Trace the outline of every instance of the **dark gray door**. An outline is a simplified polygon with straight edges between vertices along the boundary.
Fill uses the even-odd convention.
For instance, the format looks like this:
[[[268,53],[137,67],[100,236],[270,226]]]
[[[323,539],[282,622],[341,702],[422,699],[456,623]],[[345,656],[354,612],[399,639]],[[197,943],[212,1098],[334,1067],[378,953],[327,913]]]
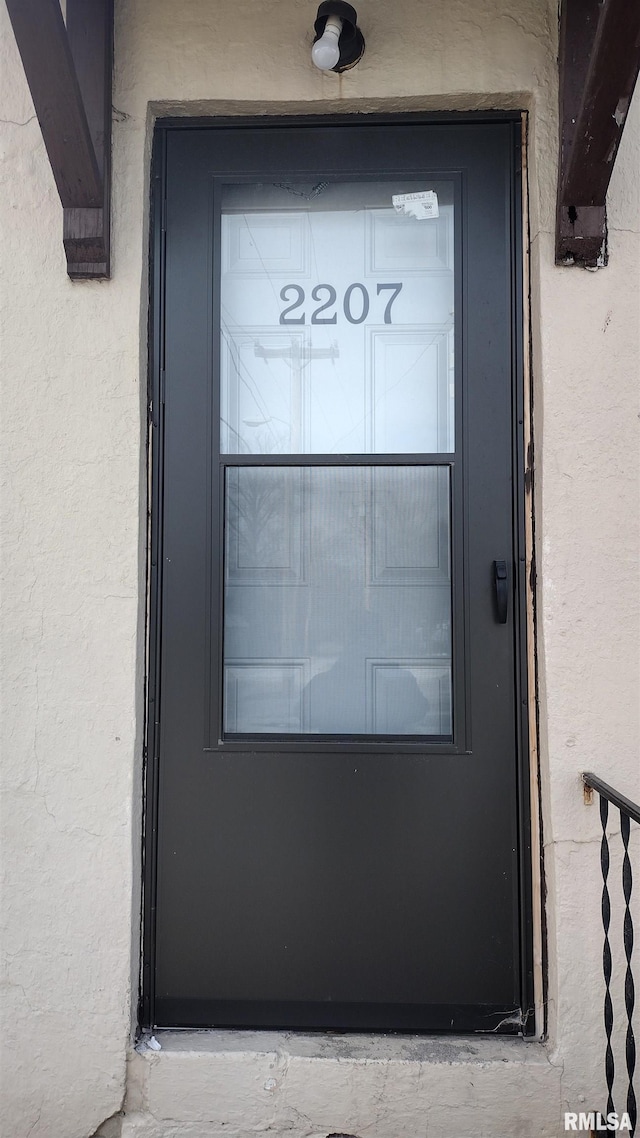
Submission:
[[[407,120],[393,124],[255,124],[160,132],[158,149],[155,277],[154,540],[153,718],[148,851],[145,1019],[159,1025],[225,1025],[434,1030],[522,1030],[529,1004],[526,809],[521,772],[519,465],[516,123],[426,124]]]

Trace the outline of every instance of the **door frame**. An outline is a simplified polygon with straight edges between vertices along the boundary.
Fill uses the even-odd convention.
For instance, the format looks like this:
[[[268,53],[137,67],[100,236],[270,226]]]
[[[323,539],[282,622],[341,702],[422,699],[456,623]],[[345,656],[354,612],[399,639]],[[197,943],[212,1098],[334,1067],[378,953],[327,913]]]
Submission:
[[[517,778],[518,873],[520,898],[520,975],[523,1009],[522,1023],[505,1026],[509,1035],[536,1035],[534,968],[534,928],[538,920],[533,904],[534,882],[532,824],[537,824],[537,802],[532,802],[532,786],[538,772],[529,770],[537,755],[530,741],[536,738],[534,645],[529,644],[534,626],[533,551],[526,535],[531,523],[530,448],[531,417],[528,363],[526,347],[523,240],[528,220],[522,214],[527,191],[523,185],[525,144],[523,114],[519,111],[366,114],[366,125],[390,126],[409,123],[422,125],[507,123],[511,125],[511,234],[510,287],[512,322],[512,451],[514,562],[514,610],[515,705],[518,747]],[[325,115],[313,114],[284,116],[224,116],[212,118],[167,118],[156,120],[152,148],[149,253],[148,386],[147,390],[148,518],[146,625],[146,659],[147,663],[143,765],[142,912],[142,949],[138,1020],[140,1028],[154,1027],[155,973],[155,939],[160,692],[163,516],[165,269],[166,201],[166,144],[168,135],[174,131],[252,127],[356,126],[363,123],[362,114]],[[531,563],[531,579],[526,570]]]

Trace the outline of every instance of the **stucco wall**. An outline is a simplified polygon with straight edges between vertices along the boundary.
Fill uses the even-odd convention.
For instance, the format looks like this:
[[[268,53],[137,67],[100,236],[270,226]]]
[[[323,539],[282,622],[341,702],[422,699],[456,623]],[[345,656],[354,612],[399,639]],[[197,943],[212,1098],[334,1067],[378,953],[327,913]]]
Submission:
[[[146,231],[150,126],[156,112],[192,113],[525,107],[531,114],[531,244],[542,799],[548,897],[549,1041],[544,1059],[558,1072],[557,1109],[601,1104],[600,960],[597,808],[584,808],[578,773],[588,767],[640,800],[638,556],[639,467],[637,390],[640,367],[640,102],[636,96],[610,191],[610,267],[595,273],[553,267],[556,142],[556,5],[535,0],[401,0],[393,5],[371,0],[359,12],[368,47],[362,64],[341,78],[320,75],[308,60],[314,4],[211,0],[120,0],[117,6],[114,106],[113,280],[72,285],[65,274],[61,210],[4,5],[0,5],[0,285],[2,344],[2,815],[2,1100],[0,1130],[4,1138],[84,1138],[121,1107],[137,979],[144,649]],[[355,1106],[347,1117],[366,1134],[394,1138],[401,1132],[393,1112],[377,1123]],[[150,1130],[149,1098],[134,1092],[139,1133],[182,1134],[179,1118]],[[417,1099],[413,1118],[406,1084],[407,1133],[428,1133],[428,1096]],[[314,1119],[300,1134],[319,1134],[333,1084],[320,1080]],[[263,1124],[259,1114],[224,1130],[236,1138]],[[501,1110],[479,1077],[478,1110]],[[207,1114],[190,1135],[223,1133]]]

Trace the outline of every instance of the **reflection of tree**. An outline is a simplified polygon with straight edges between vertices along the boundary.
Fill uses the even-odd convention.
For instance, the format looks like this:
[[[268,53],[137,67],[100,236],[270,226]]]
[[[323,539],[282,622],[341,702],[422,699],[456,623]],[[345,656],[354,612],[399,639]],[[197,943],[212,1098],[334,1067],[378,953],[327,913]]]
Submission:
[[[251,443],[247,442],[239,432],[222,416],[221,423],[229,433],[229,439],[227,445],[228,453],[249,455],[254,454],[285,454],[290,452],[289,441],[289,426],[282,420],[277,420],[273,417],[261,420],[242,419],[243,426],[253,429],[255,433]],[[277,422],[285,425],[280,427],[280,435],[276,434],[278,429],[272,425]],[[258,432],[257,427],[265,428]]]
[[[242,466],[228,469],[226,511],[228,582],[226,601],[227,651],[231,654],[309,659],[312,675],[335,664],[339,655],[345,662],[350,645],[359,646],[360,657],[391,658],[402,656],[450,657],[450,586],[448,582],[448,521],[446,473],[434,469],[418,477],[412,468]],[[427,586],[424,574],[437,569],[439,557],[442,576]],[[376,580],[376,566],[390,565],[391,578]],[[412,685],[395,677],[402,691]],[[438,553],[438,525],[444,529]]]
[[[237,559],[251,566],[257,567],[273,565],[273,552],[289,545],[287,532],[291,527],[291,514],[296,505],[293,482],[292,471],[243,468],[229,471],[227,497],[227,524],[229,537],[236,547]]]
[[[337,583],[362,585],[365,545],[366,475],[362,470],[287,468],[241,468],[228,471],[227,520],[228,533],[246,564],[258,566],[273,565],[274,552],[289,550],[293,534],[309,529],[310,546],[309,553],[315,582],[321,587]],[[304,524],[305,514],[310,526]]]
[[[225,595],[225,652],[230,655],[282,658],[304,656],[310,598],[305,582],[306,551],[302,548],[304,471],[299,468],[244,468],[229,469],[227,479],[226,526],[228,564],[231,568]]]
[[[328,583],[340,583],[345,587],[356,585],[362,586],[365,549],[366,503],[365,489],[367,473],[363,468],[331,468],[313,471],[310,493],[312,505],[312,529],[311,534],[314,565],[321,566],[324,581]]]

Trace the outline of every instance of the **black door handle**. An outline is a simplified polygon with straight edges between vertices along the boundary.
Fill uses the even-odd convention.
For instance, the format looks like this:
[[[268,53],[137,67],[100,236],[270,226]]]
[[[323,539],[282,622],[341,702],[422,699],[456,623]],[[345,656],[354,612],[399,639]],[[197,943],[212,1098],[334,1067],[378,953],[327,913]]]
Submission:
[[[494,563],[494,577],[497,617],[498,622],[504,624],[507,622],[508,607],[508,578],[506,562],[502,560],[496,560]]]

